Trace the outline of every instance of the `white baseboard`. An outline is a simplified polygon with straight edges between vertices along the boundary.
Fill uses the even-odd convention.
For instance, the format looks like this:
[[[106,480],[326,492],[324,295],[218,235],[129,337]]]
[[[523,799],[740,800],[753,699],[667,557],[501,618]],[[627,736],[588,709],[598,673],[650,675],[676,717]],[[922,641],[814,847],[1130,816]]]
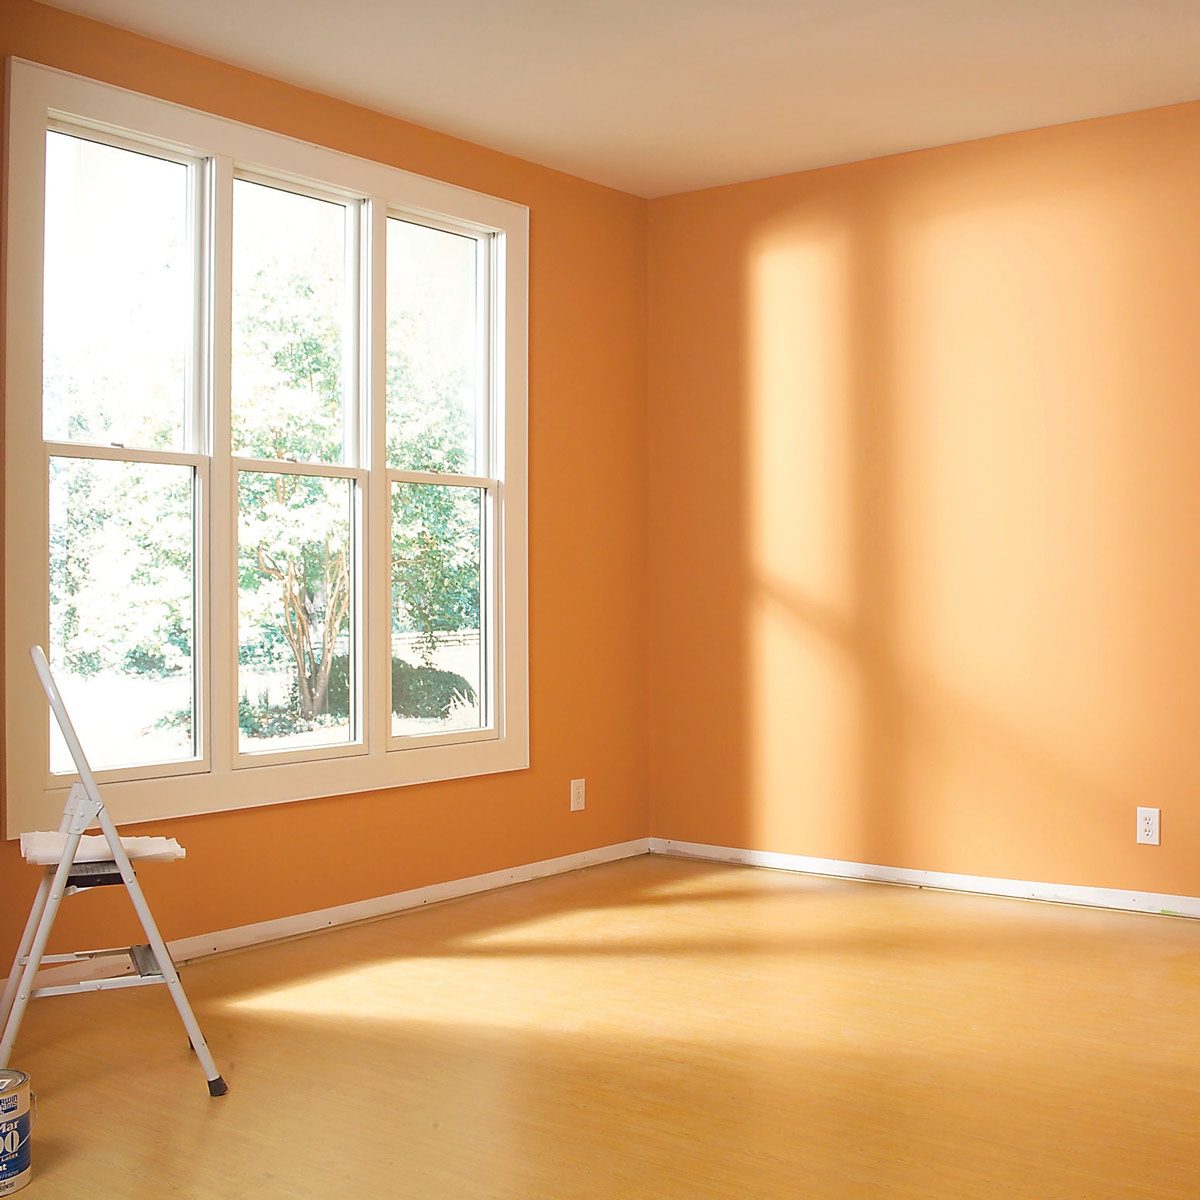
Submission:
[[[649,838],[641,838],[563,856],[327,908],[172,941],[168,945],[175,963],[181,964],[216,953],[263,944],[320,930],[390,915],[436,902],[467,896],[541,878],[648,853]],[[86,959],[43,969],[37,976],[37,986],[54,986],[75,983],[114,975],[113,965],[125,959]],[[127,963],[119,974],[132,974],[132,964]]]
[[[656,838],[639,839],[310,912],[176,940],[168,944],[174,960],[182,964],[217,953],[259,945],[320,930],[391,915],[440,901],[462,897],[647,853],[756,866],[816,875],[1191,918],[1200,918],[1200,897],[1184,896],[954,874]],[[38,987],[70,984],[112,975],[113,958],[58,965],[39,971]]]
[[[1028,899],[1161,915],[1200,918],[1200,897],[1196,897],[966,875],[874,865],[856,862],[763,851],[750,850],[657,838],[650,838],[649,853],[766,867],[794,872],[1022,899]]]

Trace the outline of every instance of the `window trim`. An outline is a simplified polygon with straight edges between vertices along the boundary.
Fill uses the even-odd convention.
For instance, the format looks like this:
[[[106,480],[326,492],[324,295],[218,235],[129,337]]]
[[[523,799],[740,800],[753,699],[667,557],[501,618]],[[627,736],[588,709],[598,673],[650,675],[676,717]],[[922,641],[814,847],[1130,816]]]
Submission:
[[[527,768],[529,764],[528,689],[527,468],[528,210],[522,205],[11,57],[8,61],[7,254],[6,304],[6,533],[5,564],[6,836],[57,825],[70,777],[48,775],[49,718],[37,694],[26,651],[48,639],[48,453],[41,426],[45,131],[59,120],[130,148],[160,149],[166,157],[209,163],[193,193],[205,215],[196,261],[210,262],[214,286],[205,294],[191,387],[211,397],[212,430],[196,418],[173,462],[196,458],[197,507],[208,507],[208,536],[197,536],[197,596],[207,627],[197,626],[197,654],[206,656],[210,697],[235,695],[236,611],[213,616],[233,591],[234,496],[237,463],[231,454],[229,417],[232,181],[236,173],[361,201],[365,268],[356,286],[371,318],[360,326],[359,384],[370,404],[360,405],[362,454],[338,475],[367,474],[358,517],[377,551],[365,554],[358,602],[361,636],[366,646],[390,645],[390,561],[377,547],[387,544],[391,480],[420,474],[386,467],[384,374],[386,221],[390,215],[487,238],[492,250],[487,282],[493,302],[492,343],[487,350],[493,397],[491,477],[446,475],[437,482],[479,484],[496,513],[490,550],[495,561],[485,601],[493,609],[493,643],[487,655],[496,730],[396,739],[391,730],[389,655],[364,653],[363,692],[371,701],[360,744],[333,747],[316,760],[248,762],[215,699],[193,762],[137,769],[137,779],[97,773],[118,823],[222,811]],[[125,451],[113,457],[150,458],[155,452]],[[212,454],[195,454],[201,432]]]

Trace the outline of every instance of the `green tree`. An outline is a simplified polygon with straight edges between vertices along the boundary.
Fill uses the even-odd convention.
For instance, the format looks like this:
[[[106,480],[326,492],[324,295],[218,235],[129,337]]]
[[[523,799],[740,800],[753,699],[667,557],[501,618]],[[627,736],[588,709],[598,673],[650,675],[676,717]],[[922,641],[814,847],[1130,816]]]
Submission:
[[[392,552],[393,630],[418,633],[423,665],[432,666],[439,634],[480,628],[480,498],[478,490],[445,485],[404,483],[392,487]],[[469,413],[456,399],[464,383],[453,370],[433,379],[420,378],[404,348],[412,339],[400,336],[389,339],[387,374],[389,419],[389,460],[413,471],[461,473],[468,469]],[[406,318],[403,313],[395,320],[402,325]]]
[[[312,477],[245,473],[239,486],[242,660],[277,665],[289,653],[295,670],[297,717],[306,723],[331,712],[330,690],[339,639],[347,629],[350,595],[348,492]],[[241,310],[245,315],[234,335],[242,358],[253,365],[255,385],[244,403],[235,406],[235,438],[249,456],[269,459],[331,460],[341,456],[340,329],[313,301],[314,285],[305,275],[292,275],[281,288],[262,271]],[[392,492],[393,630],[418,633],[422,667],[432,671],[440,634],[479,629],[480,503],[478,490],[439,485],[400,484]],[[410,339],[389,336],[386,369],[389,421],[389,460],[414,470],[457,472],[466,469],[469,419],[458,399],[464,383],[453,371],[432,377],[429,362],[415,363],[405,349]],[[462,677],[444,672],[449,697],[474,699],[474,692]],[[412,319],[402,312],[392,319],[401,326]]]
[[[346,483],[312,476],[244,471],[239,480],[239,655],[241,662],[278,665],[290,658],[294,672],[296,721],[303,728],[329,712],[329,683],[338,641],[348,629],[351,588],[349,553],[350,493]],[[259,270],[238,296],[234,343],[235,362],[234,445],[247,456],[278,461],[337,461],[341,455],[341,334],[336,312],[318,300],[341,268],[318,258],[304,269],[285,273],[275,264]]]
[[[192,668],[192,472],[175,466],[62,458],[50,462],[50,610],[51,644],[69,672],[86,677],[104,672],[157,676],[174,675]]]
[[[297,717],[308,724],[329,711],[328,690],[338,639],[347,631],[350,600],[349,542],[350,487],[343,481],[301,475],[246,472],[240,478],[239,624],[242,628],[241,661],[275,665],[288,652],[294,665]]]

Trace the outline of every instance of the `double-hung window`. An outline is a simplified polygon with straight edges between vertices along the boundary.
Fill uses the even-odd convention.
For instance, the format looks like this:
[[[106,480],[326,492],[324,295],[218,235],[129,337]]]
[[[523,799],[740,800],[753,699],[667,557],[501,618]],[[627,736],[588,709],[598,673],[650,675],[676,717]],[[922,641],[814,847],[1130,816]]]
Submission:
[[[85,747],[119,821],[188,814],[519,768],[528,765],[525,529],[527,210],[510,203],[26,63],[10,62],[5,581],[6,586],[7,835],[51,822],[72,779],[70,759],[40,700],[26,649],[45,646]]]

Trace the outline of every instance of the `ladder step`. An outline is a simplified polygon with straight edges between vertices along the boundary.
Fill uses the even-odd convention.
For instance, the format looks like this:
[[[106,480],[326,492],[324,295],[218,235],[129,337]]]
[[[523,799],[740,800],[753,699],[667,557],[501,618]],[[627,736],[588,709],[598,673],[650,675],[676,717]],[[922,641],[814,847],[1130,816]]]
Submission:
[[[82,960],[90,960],[102,957],[121,956],[128,956],[130,952],[130,947],[118,947],[74,952],[54,955],[46,954],[40,960],[41,965],[74,962]],[[24,966],[28,961],[28,956],[22,956],[17,961],[19,966]]]
[[[84,889],[93,887],[118,885],[123,882],[119,868],[114,861],[98,861],[94,862],[76,862],[71,866],[67,881],[67,885],[76,889]]]
[[[128,952],[138,975],[144,978],[149,977],[162,977],[162,971],[152,950],[148,943],[129,947]]]
[[[73,984],[50,986],[35,989],[30,994],[30,999],[52,996],[145,986],[162,985],[166,983],[165,976],[152,976],[124,975],[83,981]]]

